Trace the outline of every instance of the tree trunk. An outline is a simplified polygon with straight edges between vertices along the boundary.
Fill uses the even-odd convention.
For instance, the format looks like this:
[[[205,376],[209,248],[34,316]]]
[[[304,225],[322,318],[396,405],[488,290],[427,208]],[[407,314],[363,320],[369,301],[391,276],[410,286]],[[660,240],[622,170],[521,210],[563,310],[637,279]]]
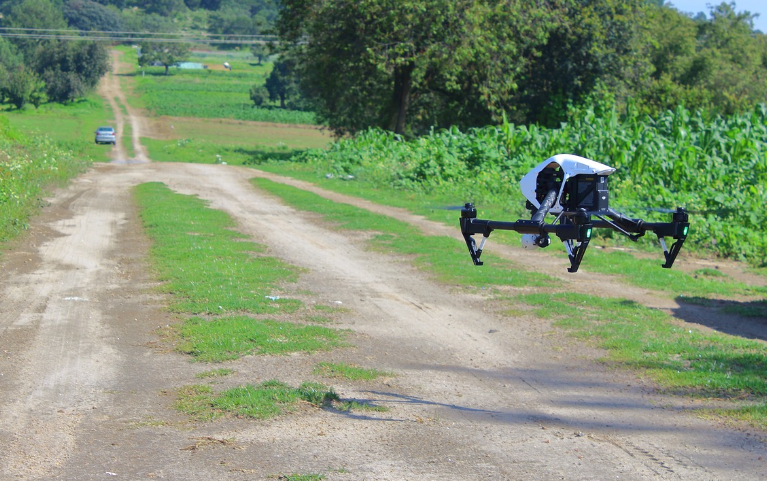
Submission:
[[[284,92],[280,92],[280,107],[283,109],[287,108],[286,107],[286,103],[285,101],[286,95]]]
[[[169,66],[167,65],[165,65],[165,75],[168,75],[169,73]]]
[[[413,63],[395,67],[394,74],[394,82],[393,101],[389,129],[397,134],[405,134],[406,118],[410,97],[412,82],[412,73],[414,69]]]

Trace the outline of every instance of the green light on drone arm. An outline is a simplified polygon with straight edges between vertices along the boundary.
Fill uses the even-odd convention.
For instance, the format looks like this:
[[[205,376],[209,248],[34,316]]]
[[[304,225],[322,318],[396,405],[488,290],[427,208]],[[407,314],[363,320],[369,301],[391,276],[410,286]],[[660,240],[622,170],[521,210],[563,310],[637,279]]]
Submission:
[[[686,237],[688,235],[689,227],[690,226],[685,226],[683,229],[683,235]]]

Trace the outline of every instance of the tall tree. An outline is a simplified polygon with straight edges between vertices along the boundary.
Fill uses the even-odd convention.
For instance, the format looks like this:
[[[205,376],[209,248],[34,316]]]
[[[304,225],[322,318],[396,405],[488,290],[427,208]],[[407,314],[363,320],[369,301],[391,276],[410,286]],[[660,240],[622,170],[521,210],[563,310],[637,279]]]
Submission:
[[[578,105],[585,99],[601,84],[606,85],[610,91],[621,94],[621,90],[645,75],[649,67],[643,55],[640,44],[646,0],[561,0],[552,12],[555,18],[545,43],[538,46],[539,56],[531,62],[519,89],[515,102],[515,111],[511,118],[516,121],[535,122],[557,127],[564,117],[569,105]]]
[[[108,53],[103,45],[96,42],[78,41],[62,41],[40,49],[36,53],[33,63],[35,69],[44,79],[49,100],[59,102],[70,102],[85,95],[96,87],[101,77],[109,71],[110,64]]]
[[[543,9],[530,7],[530,2],[518,0],[284,0],[278,26],[281,37],[294,45],[293,54],[299,60],[301,84],[317,108],[317,115],[340,135],[373,125],[401,133],[422,131],[440,121],[433,112],[446,113],[448,105],[459,105],[488,117],[502,109],[497,105],[508,98],[524,60],[521,56],[529,44],[541,35],[535,29]],[[485,28],[493,23],[499,28],[491,30]],[[520,54],[512,59],[510,54]],[[461,98],[465,93],[470,99]]]

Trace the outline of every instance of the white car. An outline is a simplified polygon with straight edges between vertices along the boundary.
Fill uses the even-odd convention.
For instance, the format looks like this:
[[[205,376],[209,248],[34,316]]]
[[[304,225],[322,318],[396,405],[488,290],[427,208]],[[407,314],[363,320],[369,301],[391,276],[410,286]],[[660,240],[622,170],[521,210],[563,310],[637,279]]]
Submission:
[[[116,142],[116,136],[114,128],[106,126],[104,127],[100,127],[96,130],[95,135],[95,144],[106,143],[110,143],[115,146]]]

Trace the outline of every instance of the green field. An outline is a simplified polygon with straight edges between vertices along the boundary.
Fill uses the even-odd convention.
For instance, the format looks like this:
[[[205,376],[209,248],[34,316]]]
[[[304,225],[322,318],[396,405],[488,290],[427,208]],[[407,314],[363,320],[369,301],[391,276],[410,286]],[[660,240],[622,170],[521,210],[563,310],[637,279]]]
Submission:
[[[76,155],[96,161],[110,161],[111,145],[95,145],[94,140],[94,133],[97,127],[104,125],[114,125],[114,117],[107,103],[96,94],[91,94],[87,98],[67,105],[55,104],[43,104],[37,110],[30,106],[26,107],[20,111],[4,106],[1,114],[6,117],[13,128],[30,135],[47,137],[53,141],[62,148],[71,151]]]
[[[124,60],[134,66],[133,73],[126,74],[135,77],[135,92],[139,99],[137,105],[145,109],[153,116],[216,118],[289,124],[315,124],[313,113],[281,109],[275,101],[263,107],[255,107],[249,96],[250,89],[255,84],[263,84],[272,67],[271,63],[257,64],[242,53],[233,57],[217,53],[192,53],[187,61],[207,65],[209,69],[199,70],[172,68],[167,76],[164,67],[139,67],[136,60],[135,51],[124,50]],[[231,71],[222,68],[223,62],[227,62],[233,67]]]

